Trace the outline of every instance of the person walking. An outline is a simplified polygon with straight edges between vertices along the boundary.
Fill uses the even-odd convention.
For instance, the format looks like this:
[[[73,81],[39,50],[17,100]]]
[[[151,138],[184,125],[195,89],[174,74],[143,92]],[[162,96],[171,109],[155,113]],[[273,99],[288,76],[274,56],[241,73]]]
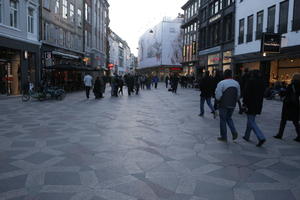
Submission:
[[[300,135],[299,114],[300,105],[299,107],[300,83],[300,74],[298,73],[293,76],[291,83],[287,88],[286,93],[286,95],[283,101],[283,105],[282,109],[280,126],[278,134],[274,136],[273,137],[277,139],[282,139],[284,131],[287,121],[292,121],[294,125],[296,130],[297,136],[294,140],[298,142],[300,142]]]
[[[243,139],[247,141],[248,143],[250,140],[250,134],[252,130],[255,134],[259,142],[256,146],[260,147],[261,146],[265,143],[266,139],[260,128],[257,125],[255,121],[256,117],[256,115],[260,115],[262,111],[263,106],[265,86],[264,81],[259,70],[254,70],[249,72],[249,78],[246,82],[243,91],[244,92],[243,97],[243,103],[245,110],[246,115],[247,113],[247,127]]]
[[[209,71],[207,71],[206,70],[205,75],[200,84],[200,92],[201,90],[200,99],[200,112],[199,116],[204,116],[204,107],[205,101],[211,110],[211,114],[212,112],[214,114],[214,118],[216,118],[216,114],[211,102],[211,99],[213,95],[214,91],[214,83],[212,78],[209,73]]]
[[[169,80],[169,76],[166,76],[165,80],[166,88],[168,88]]]
[[[87,74],[84,76],[84,83],[86,91],[86,96],[88,100],[89,98],[90,90],[92,86],[92,79],[93,79],[91,75]]]
[[[93,90],[95,97],[95,99],[97,99],[101,98],[102,94],[102,84],[99,77],[97,77],[94,84]]]
[[[159,80],[157,75],[153,77],[153,80],[155,89],[157,89],[158,81]]]
[[[219,136],[217,140],[227,142],[227,125],[228,125],[230,129],[232,134],[233,140],[236,140],[238,136],[232,117],[235,108],[238,100],[240,96],[240,87],[239,83],[232,78],[232,71],[228,69],[224,73],[224,80],[219,83],[218,84],[215,93],[215,97],[218,102],[219,100],[220,124],[220,138]]]

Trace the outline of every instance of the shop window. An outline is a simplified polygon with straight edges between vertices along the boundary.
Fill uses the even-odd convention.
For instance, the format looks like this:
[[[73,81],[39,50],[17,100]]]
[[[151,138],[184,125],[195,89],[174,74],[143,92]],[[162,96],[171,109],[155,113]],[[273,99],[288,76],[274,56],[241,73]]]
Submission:
[[[50,4],[51,0],[44,0],[43,3],[43,7],[49,10],[50,8]]]
[[[280,3],[280,11],[279,22],[278,33],[283,34],[283,33],[287,33],[288,21],[288,13],[289,1],[287,0],[285,1]]]
[[[10,26],[13,27],[17,28],[18,24],[18,3],[20,3],[16,0],[10,0]]]
[[[256,32],[256,40],[261,39],[263,30],[263,21],[264,11],[261,11],[257,13],[257,17]]]
[[[240,19],[239,22],[239,31],[238,44],[240,44],[244,43],[244,19]]]
[[[275,17],[276,9],[275,5],[269,8],[268,9],[268,21],[267,28],[267,32],[272,33],[274,33],[275,23]]]
[[[247,33],[246,42],[251,42],[253,39],[253,15],[249,16],[248,15],[247,24]]]
[[[293,25],[292,29],[293,31],[300,30],[300,11],[299,13],[300,7],[300,0],[294,0],[294,4],[293,19]]]

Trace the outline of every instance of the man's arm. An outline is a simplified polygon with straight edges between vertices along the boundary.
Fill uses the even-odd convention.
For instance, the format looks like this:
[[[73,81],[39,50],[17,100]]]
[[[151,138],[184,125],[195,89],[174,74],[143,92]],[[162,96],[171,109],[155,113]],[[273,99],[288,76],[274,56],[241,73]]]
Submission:
[[[222,82],[218,83],[217,87],[215,91],[215,98],[218,100],[220,100],[222,96],[223,92],[223,85],[220,83]]]

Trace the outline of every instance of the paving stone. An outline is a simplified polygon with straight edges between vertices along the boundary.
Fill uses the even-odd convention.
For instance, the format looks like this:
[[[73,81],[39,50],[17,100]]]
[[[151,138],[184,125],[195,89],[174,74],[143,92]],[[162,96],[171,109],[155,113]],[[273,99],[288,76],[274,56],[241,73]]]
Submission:
[[[40,164],[54,157],[54,156],[41,152],[36,152],[38,153],[35,153],[31,155],[28,157],[24,158],[24,160],[30,162],[34,164]]]
[[[45,185],[80,185],[81,183],[80,178],[78,173],[70,172],[47,172],[45,175]]]
[[[8,192],[13,190],[20,189],[25,187],[25,183],[26,181],[27,175],[20,175],[22,176],[17,176],[5,179],[2,179],[0,182],[0,195],[1,197],[1,193]]]
[[[268,199],[277,200],[284,200],[282,199],[289,200],[296,200],[291,191],[283,190],[279,191],[256,191],[254,192],[255,200],[264,200]]]

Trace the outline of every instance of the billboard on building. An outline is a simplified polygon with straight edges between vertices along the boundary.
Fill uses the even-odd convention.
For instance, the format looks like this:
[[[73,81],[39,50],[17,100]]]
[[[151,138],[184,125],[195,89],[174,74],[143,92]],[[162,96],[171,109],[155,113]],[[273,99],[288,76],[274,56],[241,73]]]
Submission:
[[[144,35],[142,35],[139,41],[139,50],[138,52],[139,68],[143,68],[161,66],[181,66],[180,62],[182,61],[182,43],[183,33],[180,27],[182,23],[183,18],[177,18],[173,20],[167,20],[165,19],[160,23],[151,29],[147,31]]]

